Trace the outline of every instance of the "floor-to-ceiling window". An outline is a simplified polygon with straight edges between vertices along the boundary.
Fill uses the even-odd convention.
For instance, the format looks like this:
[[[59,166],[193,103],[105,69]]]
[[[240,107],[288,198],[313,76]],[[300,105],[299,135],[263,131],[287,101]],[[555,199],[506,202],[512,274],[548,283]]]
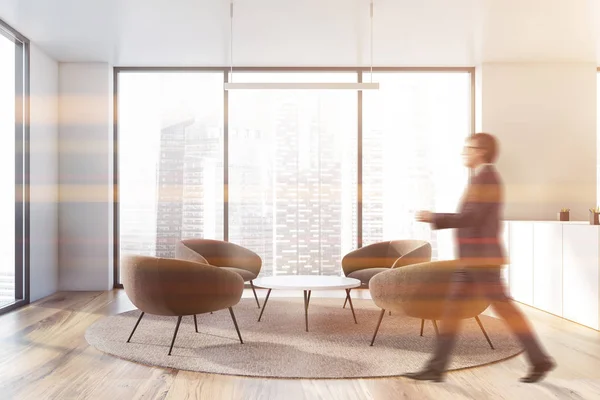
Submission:
[[[175,254],[175,244],[182,238],[199,237],[223,239],[223,74],[206,72],[197,73],[173,72],[155,73],[149,72],[120,72],[118,76],[118,133],[119,233],[120,255],[137,254],[172,258]]]
[[[29,302],[29,296],[26,240],[27,230],[27,166],[28,162],[27,155],[28,118],[27,114],[28,50],[28,41],[0,21],[0,133],[3,145],[0,149],[0,187],[4,188],[0,197],[0,214],[2,223],[0,225],[0,313]],[[13,187],[16,190],[6,190]]]
[[[229,240],[251,249],[260,255],[263,261],[261,275],[305,274],[339,275],[342,256],[355,248],[357,231],[357,91],[337,90],[239,90],[229,92]],[[356,73],[298,72],[233,73],[236,82],[356,82]]]
[[[363,92],[363,178],[362,231],[363,245],[385,240],[414,238],[428,240],[432,245],[434,259],[447,258],[452,252],[449,240],[439,244],[437,231],[432,231],[429,225],[414,221],[414,213],[418,210],[433,210],[439,212],[454,212],[468,178],[468,170],[463,166],[461,154],[465,139],[471,132],[471,74],[464,72],[382,72],[373,74],[372,81],[380,83],[380,90]],[[362,79],[366,82],[371,80],[370,74],[366,73]]]
[[[354,248],[381,240],[422,238],[432,242],[435,258],[446,258],[452,237],[442,240],[428,225],[414,222],[414,210],[454,211],[468,175],[460,156],[464,140],[472,131],[471,70],[417,72],[405,70],[369,73],[346,69],[337,71],[313,69],[261,70],[257,68],[239,71],[196,69],[181,71],[117,69],[118,182],[119,186],[118,224],[120,254],[146,254],[172,258],[176,241],[188,237],[224,239],[255,251],[263,260],[261,275],[298,274],[341,275],[341,258]],[[379,91],[275,89],[223,90],[223,82],[356,82],[360,80],[380,82]]]

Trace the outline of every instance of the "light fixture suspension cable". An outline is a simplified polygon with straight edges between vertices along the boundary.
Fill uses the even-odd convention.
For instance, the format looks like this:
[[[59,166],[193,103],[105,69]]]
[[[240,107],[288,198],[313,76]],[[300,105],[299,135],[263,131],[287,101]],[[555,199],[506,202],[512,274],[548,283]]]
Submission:
[[[374,5],[374,0],[371,0],[370,3],[370,81],[372,84],[373,76],[373,27]]]
[[[322,90],[339,89],[358,90],[379,89],[379,83],[373,83],[373,32],[374,0],[370,0],[370,83],[366,82],[281,82],[277,83],[273,82],[247,82],[233,83],[233,52],[234,40],[233,36],[234,0],[229,0],[230,8],[230,77],[224,83],[224,90],[241,89],[255,90],[276,89],[290,90],[299,89],[311,89]]]
[[[233,21],[234,5],[234,1],[230,0],[230,75],[229,82],[233,82]]]

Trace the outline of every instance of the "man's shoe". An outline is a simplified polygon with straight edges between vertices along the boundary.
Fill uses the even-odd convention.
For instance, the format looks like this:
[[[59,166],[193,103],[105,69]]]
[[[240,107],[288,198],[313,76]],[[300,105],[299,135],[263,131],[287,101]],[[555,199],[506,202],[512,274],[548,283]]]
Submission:
[[[429,369],[425,369],[425,370],[417,372],[403,374],[402,376],[411,379],[415,380],[428,381],[428,380],[436,382],[443,382],[445,378],[444,372],[443,373]]]
[[[551,359],[538,364],[534,365],[530,373],[526,376],[520,379],[521,382],[530,383],[534,383],[539,381],[544,378],[547,373],[555,368],[556,366],[555,362]]]

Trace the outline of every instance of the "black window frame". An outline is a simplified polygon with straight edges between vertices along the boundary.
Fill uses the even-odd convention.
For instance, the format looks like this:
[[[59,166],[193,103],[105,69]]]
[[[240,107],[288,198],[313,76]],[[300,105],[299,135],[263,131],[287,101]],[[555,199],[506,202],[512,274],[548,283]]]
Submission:
[[[0,34],[15,44],[15,179],[14,197],[15,201],[15,301],[0,308],[0,315],[21,307],[30,303],[30,153],[30,41],[24,36],[0,19]]]

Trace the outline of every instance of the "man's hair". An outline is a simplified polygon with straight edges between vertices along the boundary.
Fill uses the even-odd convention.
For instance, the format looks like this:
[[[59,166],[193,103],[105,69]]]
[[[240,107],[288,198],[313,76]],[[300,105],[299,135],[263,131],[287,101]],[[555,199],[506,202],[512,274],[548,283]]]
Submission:
[[[494,163],[497,158],[498,154],[498,146],[497,139],[492,135],[488,133],[475,133],[469,138],[477,143],[477,146],[485,152],[483,156],[485,163]]]

